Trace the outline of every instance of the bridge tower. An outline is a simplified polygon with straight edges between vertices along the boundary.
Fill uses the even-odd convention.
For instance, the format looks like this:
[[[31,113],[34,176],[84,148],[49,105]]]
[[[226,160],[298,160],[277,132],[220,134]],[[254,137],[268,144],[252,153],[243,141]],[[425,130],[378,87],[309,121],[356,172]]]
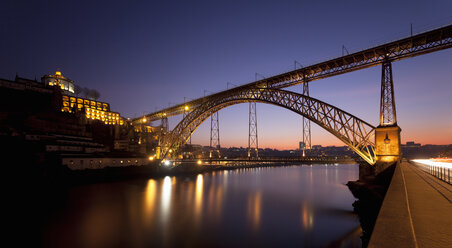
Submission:
[[[186,116],[189,112],[189,107],[186,105],[184,107],[183,118],[184,120]],[[189,138],[188,140],[188,144],[192,145],[190,144],[192,144],[191,140],[191,134]],[[184,104],[185,102],[185,96],[184,98]],[[192,132],[190,129],[190,131],[190,135]]]
[[[219,118],[218,111],[211,115],[211,122],[210,141],[210,147],[209,158],[212,158],[215,152],[219,159],[221,157],[220,150],[220,145],[219,126]]]
[[[377,163],[382,164],[389,164],[398,161],[401,155],[400,140],[400,128],[397,124],[396,112],[396,108],[394,96],[394,92],[391,62],[386,59],[382,64],[381,92],[380,105],[380,121],[378,126],[375,131],[375,139]]]
[[[251,158],[253,153],[255,153],[255,157],[258,159],[259,158],[258,151],[258,142],[257,121],[257,117],[256,102],[250,102],[249,105],[249,127],[248,148],[248,158]]]
[[[302,156],[305,157],[307,153],[306,148],[308,151],[309,152],[311,148],[311,129],[310,120],[306,118],[303,115],[302,120],[303,125],[302,127],[303,139]],[[302,84],[303,88],[303,95],[309,96],[309,83],[306,81]]]
[[[169,128],[168,119],[166,115],[164,115],[161,120],[161,133],[159,138],[158,145],[156,148],[156,159],[160,159],[162,158],[161,156],[162,148],[161,150],[162,143],[161,145],[164,136],[168,134]]]
[[[161,127],[163,132],[166,133],[170,130],[169,129],[168,119],[165,115],[161,120]]]

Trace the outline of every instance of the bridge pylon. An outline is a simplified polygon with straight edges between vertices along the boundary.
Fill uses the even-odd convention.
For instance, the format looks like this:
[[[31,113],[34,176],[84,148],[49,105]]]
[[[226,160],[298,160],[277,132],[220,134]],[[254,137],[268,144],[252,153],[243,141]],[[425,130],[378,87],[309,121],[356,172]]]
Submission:
[[[258,149],[258,142],[257,121],[257,117],[256,102],[250,102],[249,105],[249,127],[248,148],[248,158],[251,158],[253,153],[255,154],[255,158],[257,159],[259,158]]]
[[[162,130],[164,133],[168,133],[169,131],[169,126],[168,119],[165,115],[161,120],[161,126]]]
[[[395,103],[391,61],[385,60],[382,64],[381,92],[380,105],[380,121],[379,125],[375,130],[375,134],[376,156],[378,164],[391,164],[399,160],[401,156],[400,140],[400,135],[401,129],[397,124],[396,111],[396,107]]]
[[[189,108],[186,104],[184,107],[183,118],[184,119],[189,112],[189,110],[188,112]],[[191,134],[188,140],[188,144],[192,145],[191,144]],[[185,96],[184,98],[184,104],[185,102]]]
[[[219,125],[219,118],[218,111],[211,115],[211,122],[210,141],[210,145],[209,158],[213,158],[213,154],[216,153],[216,155],[219,159],[221,157],[220,150],[220,144]]]
[[[309,119],[303,116],[302,119],[302,136],[303,143],[302,152],[302,156],[305,157],[310,150],[311,148],[311,124]],[[306,81],[307,82],[303,83],[303,95],[308,96],[309,96],[309,83]]]

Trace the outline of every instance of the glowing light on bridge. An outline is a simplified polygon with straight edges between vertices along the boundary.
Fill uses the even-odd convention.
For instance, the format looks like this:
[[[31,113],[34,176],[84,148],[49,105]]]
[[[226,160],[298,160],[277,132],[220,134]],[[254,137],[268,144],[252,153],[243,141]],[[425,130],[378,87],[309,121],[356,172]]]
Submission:
[[[433,166],[442,167],[452,169],[452,159],[417,159],[412,161],[414,162],[426,165]]]
[[[201,165],[202,163],[201,159],[200,161],[199,159],[197,162],[198,165]]]
[[[154,156],[150,156],[147,158],[151,161],[152,161],[156,158]]]
[[[167,160],[163,160],[162,163],[166,166],[170,166],[171,165],[171,161]]]

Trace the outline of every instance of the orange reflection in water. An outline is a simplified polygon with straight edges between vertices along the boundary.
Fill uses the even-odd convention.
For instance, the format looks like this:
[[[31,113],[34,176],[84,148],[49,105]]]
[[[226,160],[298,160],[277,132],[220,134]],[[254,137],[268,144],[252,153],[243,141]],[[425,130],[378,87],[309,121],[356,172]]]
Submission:
[[[312,206],[311,206],[306,202],[304,202],[302,206],[301,216],[302,218],[302,223],[304,230],[310,231],[311,229],[312,231],[314,220],[314,214]]]
[[[251,194],[248,197],[248,217],[250,220],[253,230],[256,231],[259,229],[260,222],[261,217],[262,199],[262,195],[261,191],[258,191]]]
[[[145,222],[147,226],[151,226],[155,213],[155,204],[157,196],[157,182],[153,179],[149,179],[151,180],[148,180],[145,192],[145,212],[144,210],[145,218]]]
[[[223,198],[223,188],[221,187],[217,187],[216,194],[216,198],[214,207],[215,213],[215,220],[220,221],[221,219],[222,214]]]
[[[196,220],[199,220],[202,210],[203,196],[203,176],[202,174],[198,174],[196,181],[195,200],[195,216]]]
[[[115,237],[120,235],[116,226],[122,222],[118,219],[117,212],[121,210],[119,209],[105,205],[99,206],[91,209],[85,213],[82,219],[80,231],[81,232],[78,241],[81,247],[98,247],[103,246],[105,247],[114,245],[115,241],[110,238]]]

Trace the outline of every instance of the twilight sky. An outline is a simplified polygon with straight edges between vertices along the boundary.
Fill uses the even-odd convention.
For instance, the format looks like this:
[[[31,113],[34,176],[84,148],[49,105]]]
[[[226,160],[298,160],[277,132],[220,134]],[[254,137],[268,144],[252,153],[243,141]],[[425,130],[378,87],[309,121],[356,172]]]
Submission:
[[[410,35],[410,22],[415,33],[452,23],[452,0],[408,1],[320,1],[230,1],[32,1],[7,0],[0,3],[0,78],[13,79],[16,74],[31,79],[53,73],[59,67],[63,74],[81,86],[96,89],[101,92],[101,100],[111,103],[111,109],[126,117],[135,117],[189,99],[203,96],[205,89],[210,93],[226,89],[228,81],[237,85],[254,81],[256,72],[266,77],[294,69],[294,59],[305,66],[341,55],[343,44],[350,53]],[[452,144],[452,49],[450,49],[392,63],[398,122],[402,129],[402,142],[415,141],[424,144]],[[311,96],[336,106],[374,125],[378,125],[381,70],[379,66],[313,82],[310,85]],[[297,148],[301,137],[301,117],[287,110],[264,104],[258,104],[258,122],[259,146],[283,149]],[[248,104],[241,104],[219,111],[221,146],[247,146],[248,132]],[[336,137],[313,124],[312,129],[312,144],[343,145]],[[206,121],[193,135],[193,143],[209,144],[210,121]],[[170,118],[170,126],[174,127],[181,118]],[[300,85],[286,89],[301,92]]]

